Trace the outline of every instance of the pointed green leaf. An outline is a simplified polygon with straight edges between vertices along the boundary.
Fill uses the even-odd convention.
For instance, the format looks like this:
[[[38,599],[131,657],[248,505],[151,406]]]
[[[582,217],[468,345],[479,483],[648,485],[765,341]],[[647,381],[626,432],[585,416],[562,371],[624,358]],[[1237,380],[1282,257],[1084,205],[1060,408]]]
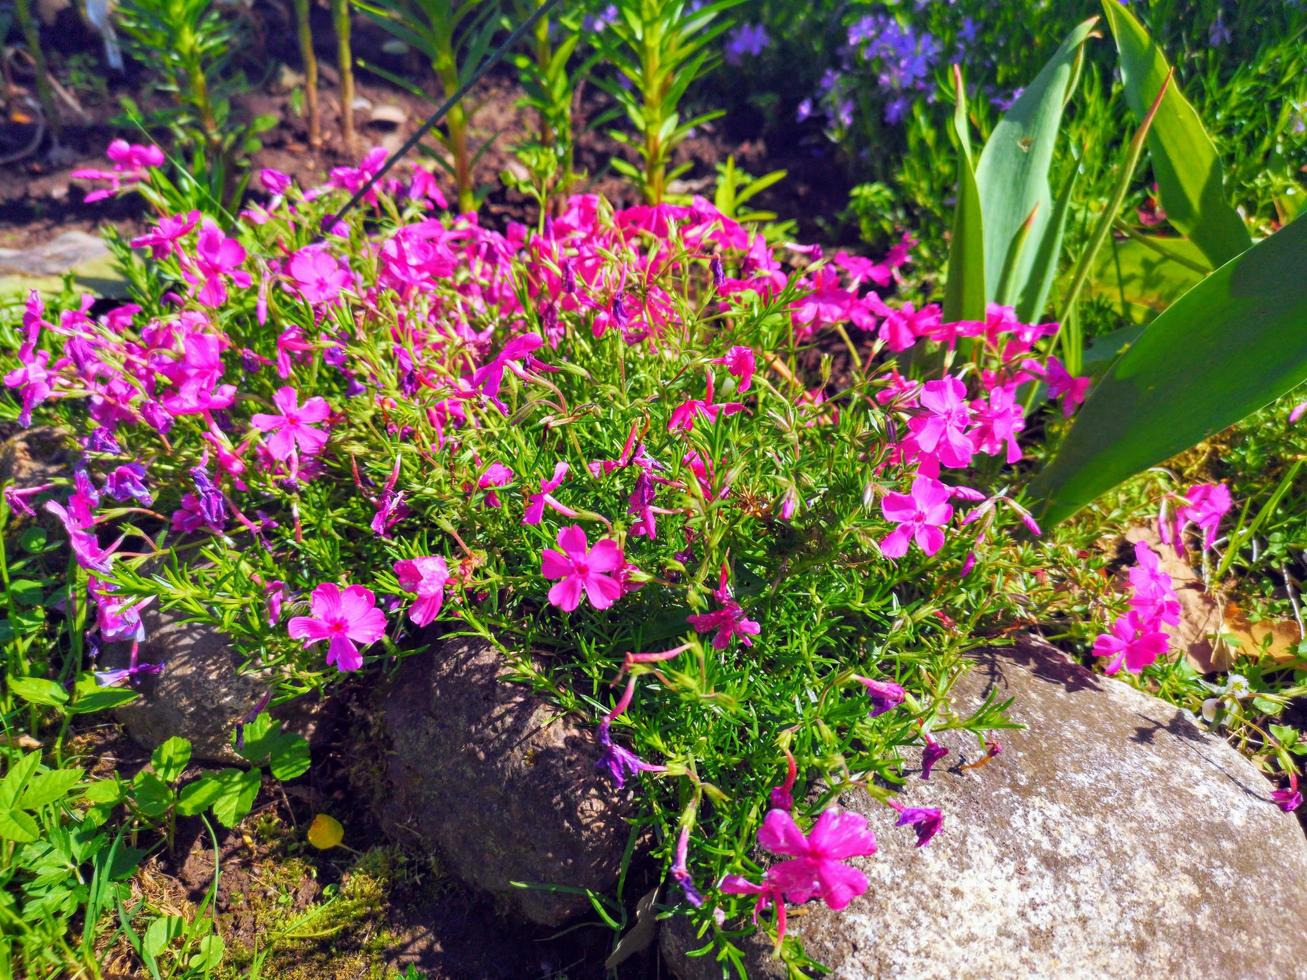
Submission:
[[[82,779],[83,769],[58,769],[35,775],[28,783],[18,801],[18,806],[27,810],[34,810],[64,798],[75,785]]]
[[[1077,59],[1098,18],[1092,18],[1078,25],[1000,121],[984,147],[975,174],[983,217],[984,263],[987,300],[995,300],[1006,269],[1012,297],[1025,309],[1034,305],[1041,288],[1046,292],[1046,274],[1034,272],[1049,225],[1054,222],[1054,206],[1049,180],[1049,170],[1070,85],[1077,73]]]
[[[1171,224],[1189,237],[1215,267],[1244,252],[1252,243],[1245,224],[1225,198],[1222,167],[1216,149],[1193,106],[1186,99],[1174,79],[1161,103],[1146,140],[1162,206]],[[1119,52],[1122,76],[1127,100],[1136,118],[1142,119],[1160,90],[1170,68],[1163,53],[1136,18],[1116,0],[1103,0],[1103,6]]]
[[[1299,220],[1257,244],[1197,284],[1148,325],[1092,391],[1050,465],[1037,478],[1030,490],[1042,503],[1042,523],[1046,526],[1060,521],[1123,480],[1186,449],[1247,416],[1307,380],[1307,276],[1303,276],[1307,244],[1307,220]]]
[[[985,247],[981,206],[971,154],[964,86],[960,69],[954,66],[954,76],[956,101],[951,133],[959,158],[957,188],[942,316],[947,321],[983,319],[985,310]]]
[[[54,681],[36,677],[15,677],[8,680],[10,690],[29,703],[48,706],[62,706],[68,702],[68,694],[61,685]]]

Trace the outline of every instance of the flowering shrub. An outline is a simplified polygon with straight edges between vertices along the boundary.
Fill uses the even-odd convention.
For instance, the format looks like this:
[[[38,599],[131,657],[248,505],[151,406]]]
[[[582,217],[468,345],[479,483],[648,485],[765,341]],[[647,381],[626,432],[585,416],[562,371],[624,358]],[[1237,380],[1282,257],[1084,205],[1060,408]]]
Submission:
[[[783,904],[817,897],[840,909],[868,886],[843,860],[877,849],[861,819],[832,807],[836,795],[857,786],[893,807],[919,847],[942,829],[945,813],[894,803],[890,793],[920,749],[922,778],[947,754],[930,733],[964,727],[996,753],[985,733],[1006,724],[996,703],[959,718],[946,697],[965,649],[986,642],[981,627],[1005,612],[996,576],[1018,576],[1003,550],[1017,524],[1039,530],[1013,499],[991,489],[1003,467],[1021,460],[1025,402],[1040,382],[1071,411],[1083,388],[1036,348],[1057,326],[1023,324],[997,306],[981,321],[944,323],[936,306],[893,305],[880,295],[909,258],[906,244],[882,262],[797,244],[778,250],[704,201],[616,210],[593,196],[573,197],[557,216],[495,232],[470,216],[434,211],[443,201],[425,170],[385,182],[366,209],[337,224],[327,217],[376,165],[372,154],[361,168],[339,168],[324,186],[303,190],[273,171],[260,175],[269,196],[228,229],[193,215],[165,214],[121,256],[134,301],[99,312],[88,302],[55,313],[30,295],[16,364],[4,375],[29,420],[63,424],[81,454],[73,485],[7,493],[9,507],[31,515],[40,505],[62,522],[95,612],[90,643],[143,640],[142,608],[150,602],[219,628],[290,697],[381,661],[420,652],[443,632],[481,635],[501,651],[519,678],[595,729],[613,788],[641,795],[640,819],[690,910],[708,928],[771,905],[784,932]],[[101,680],[129,684],[135,672],[168,668],[132,659],[132,667]],[[790,859],[763,871],[755,862],[754,843]]]

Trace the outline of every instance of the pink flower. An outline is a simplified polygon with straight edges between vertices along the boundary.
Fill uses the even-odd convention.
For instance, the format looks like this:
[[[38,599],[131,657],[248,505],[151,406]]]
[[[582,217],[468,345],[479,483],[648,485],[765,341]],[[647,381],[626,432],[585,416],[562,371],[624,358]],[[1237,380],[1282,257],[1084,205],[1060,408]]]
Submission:
[[[478,479],[478,488],[489,491],[486,495],[486,503],[493,508],[501,507],[501,500],[492,488],[507,486],[513,482],[515,476],[513,470],[502,462],[492,462],[483,472]]]
[[[949,754],[950,750],[936,742],[930,735],[926,733],[922,757],[920,779],[929,780],[933,772],[933,767]]]
[[[1050,355],[1045,366],[1041,366],[1036,360],[1025,360],[1021,367],[1045,381],[1050,399],[1062,398],[1063,417],[1069,418],[1084,400],[1092,379],[1086,377],[1072,377],[1058,357]]]
[[[558,461],[556,465],[552,477],[540,480],[540,493],[530,495],[521,524],[533,526],[540,524],[546,506],[569,518],[576,518],[576,512],[558,502],[552,495],[552,491],[556,490],[567,477],[569,466],[565,461]]]
[[[728,582],[727,568],[723,563],[718,587],[712,594],[722,607],[706,614],[694,614],[687,617],[690,624],[701,634],[717,630],[712,644],[715,649],[725,649],[733,637],[738,636],[742,645],[748,647],[752,646],[751,636],[760,635],[760,624],[746,617],[741,606],[734,598]]]
[[[114,164],[112,172],[95,169],[75,169],[71,175],[74,179],[109,180],[111,186],[90,192],[85,196],[84,203],[91,203],[112,196],[124,185],[139,182],[145,178],[147,169],[161,166],[165,159],[162,149],[157,146],[133,145],[121,139],[114,139],[107,148],[106,155]]]
[[[975,427],[969,435],[974,441],[977,450],[995,457],[1006,449],[1005,461],[1009,464],[1014,464],[1022,458],[1022,451],[1017,442],[1017,434],[1025,427],[1023,407],[1017,402],[1014,387],[996,386],[990,392],[988,402],[977,401],[972,404],[975,410]]]
[[[311,246],[294,253],[287,262],[287,271],[293,280],[300,295],[309,303],[315,305],[331,303],[337,299],[342,291],[352,285],[353,278],[347,266],[333,256],[323,246]]]
[[[1171,576],[1161,568],[1159,558],[1146,543],[1141,541],[1135,544],[1136,565],[1131,567],[1127,574],[1133,594],[1130,601],[1131,609],[1139,614],[1143,620],[1158,624],[1180,625],[1181,609]]]
[[[1168,651],[1168,639],[1166,634],[1157,629],[1154,621],[1147,620],[1137,612],[1132,611],[1116,621],[1110,634],[1101,634],[1094,643],[1094,652],[1096,656],[1111,658],[1103,670],[1110,675],[1118,672],[1123,664],[1130,673],[1139,673]]]
[[[418,626],[426,626],[438,616],[443,605],[444,589],[451,576],[445,558],[438,556],[428,556],[396,561],[394,567],[400,586],[418,597],[409,612],[410,619]]]
[[[768,869],[763,880],[792,903],[800,904],[814,898],[820,898],[832,910],[841,910],[868,889],[868,881],[861,871],[844,863],[850,858],[875,854],[877,849],[874,834],[867,828],[865,817],[832,806],[820,816],[810,832],[805,836],[788,811],[779,809],[769,811],[758,834],[758,843],[769,852],[790,858]]]
[[[882,511],[886,519],[899,524],[880,543],[881,552],[888,558],[900,558],[906,554],[911,540],[915,540],[923,553],[929,556],[935,554],[944,544],[944,535],[940,528],[951,520],[954,510],[948,502],[951,495],[948,487],[928,476],[919,476],[914,479],[910,496],[899,493],[888,493],[882,502]]]
[[[233,283],[242,288],[248,288],[252,281],[250,275],[239,268],[246,258],[246,251],[236,239],[228,237],[210,219],[204,219],[197,239],[194,259],[186,258],[183,263],[183,277],[194,287],[199,286],[195,293],[201,305],[215,309],[224,304],[227,298],[226,278],[230,278]]]
[[[349,585],[343,591],[335,583],[321,583],[312,592],[310,604],[312,616],[295,616],[288,623],[289,636],[296,639],[304,639],[306,648],[322,640],[329,640],[326,662],[343,672],[359,669],[362,665],[362,657],[357,644],[369,645],[379,640],[384,634],[386,623],[384,613],[375,607],[375,595],[368,589],[359,585]]]
[[[973,442],[964,432],[971,421],[971,412],[967,402],[966,386],[957,378],[946,377],[942,379],[924,383],[918,401],[925,413],[909,420],[909,427],[922,451],[937,457],[944,466],[963,467],[970,465],[975,449]]]
[[[198,210],[192,210],[186,214],[167,216],[160,219],[155,228],[146,234],[133,239],[129,242],[133,248],[142,248],[149,247],[153,258],[158,259],[166,258],[175,251],[177,242],[194,228],[202,216]]]
[[[696,417],[702,417],[710,424],[715,422],[720,415],[728,416],[744,410],[743,403],[714,403],[714,375],[709,371],[706,378],[706,394],[704,399],[687,399],[675,408],[672,412],[667,425],[668,431],[692,431]]]
[[[94,532],[86,529],[88,525],[82,524],[60,504],[53,500],[47,500],[43,508],[61,521],[68,535],[74,556],[80,566],[86,569],[105,573],[109,573],[114,545],[107,550],[101,548]]]
[[[747,392],[751,386],[752,380],[756,370],[756,361],[754,351],[748,346],[733,346],[723,357],[714,359],[712,363],[724,364],[727,368],[727,372],[738,379],[737,392],[742,393]]]
[[[926,846],[942,826],[942,814],[940,810],[935,808],[909,807],[891,801],[890,805],[899,813],[899,818],[896,822],[896,826],[913,826],[917,836],[917,847]]]
[[[561,550],[545,549],[542,554],[541,572],[546,579],[559,580],[548,591],[549,602],[569,613],[578,607],[583,590],[593,607],[601,610],[610,607],[623,593],[622,581],[611,574],[627,568],[624,556],[617,543],[609,539],[600,539],[589,549],[586,533],[579,525],[571,525],[559,531],[556,542]]]
[[[266,440],[267,448],[274,458],[285,462],[297,448],[306,456],[313,456],[320,452],[327,442],[329,434],[313,426],[327,420],[332,411],[324,398],[316,396],[310,398],[300,407],[296,389],[285,385],[275,393],[273,400],[281,415],[257,413],[251,417],[251,424],[262,432],[272,433]]]
[[[1181,523],[1193,523],[1203,531],[1203,549],[1210,549],[1215,542],[1220,522],[1232,506],[1232,498],[1228,488],[1223,482],[1215,484],[1200,484],[1191,488],[1186,495],[1189,504],[1179,509],[1176,516]]]

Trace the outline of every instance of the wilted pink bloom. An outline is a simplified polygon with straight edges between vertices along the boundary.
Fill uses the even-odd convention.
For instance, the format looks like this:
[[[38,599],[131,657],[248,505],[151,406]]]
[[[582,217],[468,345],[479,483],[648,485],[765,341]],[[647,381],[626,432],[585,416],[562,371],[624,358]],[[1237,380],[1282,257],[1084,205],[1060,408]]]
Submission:
[[[899,493],[888,493],[882,501],[882,511],[886,519],[899,524],[880,543],[881,552],[888,558],[899,558],[907,553],[910,542],[914,539],[925,555],[934,555],[944,544],[944,534],[940,528],[952,519],[953,509],[948,502],[951,496],[949,488],[928,476],[919,476],[914,479],[910,496]]]
[[[300,407],[296,389],[285,385],[275,393],[273,400],[281,415],[255,413],[251,418],[251,425],[265,433],[271,433],[266,440],[267,448],[274,458],[285,462],[297,448],[306,456],[313,456],[320,452],[328,441],[329,433],[313,427],[327,420],[331,413],[330,405],[320,396],[311,397]]]
[[[478,479],[478,488],[489,491],[486,495],[486,504],[494,509],[501,506],[501,500],[492,488],[507,486],[513,482],[515,476],[513,470],[505,464],[497,461],[487,466]]]
[[[37,516],[28,502],[28,499],[53,488],[54,483],[46,483],[30,487],[22,488],[11,485],[4,488],[3,497],[12,512],[22,514],[29,517]]]
[[[419,627],[427,625],[439,615],[443,604],[445,586],[451,576],[445,558],[438,556],[425,556],[395,562],[394,567],[400,586],[418,597],[409,612],[410,619]]]
[[[790,810],[794,807],[793,789],[797,776],[797,765],[795,757],[788,749],[783,749],[787,765],[785,778],[781,784],[772,788],[769,794],[769,801],[774,809]]]
[[[917,836],[917,847],[926,846],[942,826],[942,814],[940,810],[935,808],[910,807],[901,805],[891,801],[890,805],[899,813],[899,818],[896,822],[896,826],[913,826]]]
[[[270,626],[274,626],[280,621],[283,603],[286,597],[286,587],[284,581],[278,580],[272,580],[264,588],[266,599],[268,621]]]
[[[859,675],[854,675],[854,679],[864,686],[873,704],[870,716],[875,717],[888,711],[900,704],[904,701],[906,693],[902,687],[895,682],[878,681]]]
[[[145,631],[139,612],[154,598],[135,599],[115,595],[116,586],[101,581],[94,576],[89,576],[88,590],[96,605],[96,623],[103,641],[112,642],[144,641]]]
[[[369,645],[383,637],[386,625],[384,613],[375,607],[375,595],[368,589],[359,585],[349,585],[342,591],[338,585],[329,582],[320,584],[312,592],[310,604],[312,615],[292,617],[288,625],[289,636],[296,639],[304,639],[306,648],[322,640],[330,641],[325,662],[343,672],[359,669],[362,665],[362,657],[357,644]]]
[[[714,359],[712,363],[724,364],[727,368],[727,372],[738,379],[737,392],[742,393],[747,392],[751,386],[752,380],[756,370],[756,361],[754,351],[748,346],[733,346],[723,357]]]
[[[669,873],[681,888],[687,902],[697,908],[702,906],[703,899],[694,882],[688,867],[688,847],[689,827],[683,827],[680,832],[675,853],[675,858]]]
[[[600,539],[589,549],[586,533],[579,525],[571,525],[559,531],[557,541],[560,551],[549,549],[543,550],[541,572],[546,579],[559,580],[549,589],[548,598],[550,603],[568,612],[576,610],[583,592],[596,609],[607,609],[623,594],[622,582],[613,575],[626,567],[624,556],[617,543],[609,539]]]
[[[309,303],[315,305],[331,303],[339,297],[342,291],[352,285],[353,277],[348,267],[322,246],[310,246],[295,252],[287,262],[287,270],[301,296]]]
[[[1167,652],[1169,642],[1166,634],[1157,629],[1154,621],[1147,620],[1138,613],[1132,611],[1116,621],[1110,634],[1101,634],[1094,643],[1094,652],[1096,656],[1111,658],[1104,668],[1105,673],[1114,674],[1124,666],[1130,673],[1139,673]]]
[[[283,172],[270,168],[263,168],[259,173],[259,180],[265,190],[274,195],[280,195],[285,194],[292,184],[291,178]]]
[[[58,502],[49,499],[44,506],[46,511],[57,517],[63,525],[68,535],[74,556],[80,566],[89,570],[109,573],[112,547],[108,551],[99,546],[96,535],[78,523],[70,513]]]
[[[118,466],[106,476],[104,490],[114,499],[122,503],[134,499],[144,506],[149,506],[152,502],[152,495],[145,483],[146,467],[139,463],[131,463]]]
[[[976,447],[965,432],[971,421],[971,411],[967,401],[966,387],[958,378],[946,377],[923,384],[919,397],[919,405],[925,412],[909,420],[909,426],[922,452],[938,457],[943,466],[962,467],[970,465]]]
[[[390,537],[393,526],[409,514],[410,510],[404,500],[404,491],[396,492],[395,488],[400,474],[401,458],[397,456],[395,463],[380,494],[371,500],[377,509],[369,525],[374,533],[383,538]]]
[[[194,257],[183,259],[183,277],[196,289],[196,297],[202,306],[217,308],[227,301],[227,278],[239,287],[248,288],[252,281],[250,275],[239,268],[246,258],[246,251],[237,239],[226,236],[210,219],[204,219],[196,243]]]
[[[928,780],[932,774],[935,765],[949,754],[949,749],[936,742],[930,735],[926,733],[922,758],[920,779]]]
[[[573,518],[577,516],[576,512],[558,502],[552,495],[552,491],[556,490],[567,477],[569,466],[565,461],[558,461],[551,478],[540,480],[540,493],[530,495],[521,524],[532,526],[538,525],[542,520],[545,507],[547,506],[566,517]]]

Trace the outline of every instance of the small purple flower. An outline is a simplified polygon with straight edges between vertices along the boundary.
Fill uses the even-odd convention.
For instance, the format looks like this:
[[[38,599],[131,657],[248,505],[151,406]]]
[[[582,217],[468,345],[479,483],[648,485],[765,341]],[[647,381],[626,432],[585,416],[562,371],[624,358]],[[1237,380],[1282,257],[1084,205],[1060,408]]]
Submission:
[[[199,511],[205,522],[212,530],[221,533],[225,527],[227,519],[227,511],[225,501],[221,492],[214,484],[203,466],[198,466],[190,469],[190,475],[194,483]]]
[[[122,451],[112,431],[105,427],[101,426],[92,431],[86,439],[84,444],[87,452],[99,453],[115,455],[121,454]]]
[[[762,53],[770,43],[770,39],[764,27],[760,24],[741,24],[729,35],[725,47],[724,59],[728,65],[739,66],[747,56],[756,57]]]
[[[934,835],[942,828],[942,812],[936,808],[908,807],[890,803],[900,814],[895,826],[912,826],[917,834],[917,847],[926,846]]]
[[[599,724],[597,732],[599,743],[605,751],[595,767],[602,772],[606,771],[618,789],[622,789],[628,777],[639,772],[665,772],[667,767],[648,764],[626,749],[613,743],[610,734],[610,718],[606,718]]]
[[[105,550],[99,546],[96,535],[78,523],[75,517],[56,501],[50,500],[44,504],[46,511],[56,516],[64,526],[69,538],[73,553],[80,566],[87,569],[106,573],[110,572],[111,549]]]
[[[404,491],[395,492],[395,488],[400,472],[401,459],[397,457],[391,473],[382,489],[381,494],[373,501],[377,509],[370,525],[373,532],[378,536],[384,538],[391,537],[391,530],[396,523],[408,516],[410,510],[404,501]]]
[[[145,465],[138,463],[131,463],[118,466],[105,478],[104,491],[115,500],[122,502],[135,499],[143,506],[149,506],[152,502],[153,498],[144,481],[146,470]]]
[[[670,874],[682,890],[687,901],[696,908],[701,907],[703,903],[703,899],[695,884],[689,871],[687,863],[688,853],[688,828],[682,828],[678,840],[674,862],[670,870]]]
[[[933,767],[949,753],[949,749],[942,746],[927,735],[925,747],[923,751],[921,776],[922,780],[928,780],[932,773]]]
[[[1209,28],[1209,44],[1213,47],[1223,46],[1233,39],[1232,31],[1224,22],[1222,12],[1218,12],[1215,19]]]
[[[855,674],[854,678],[865,687],[868,695],[872,702],[871,717],[875,717],[890,710],[903,702],[905,698],[905,691],[901,686],[893,682],[878,681]]]
[[[28,503],[28,498],[53,488],[55,484],[48,483],[26,488],[21,488],[14,486],[6,486],[3,491],[5,501],[12,511],[30,517],[36,516],[34,511]]]

